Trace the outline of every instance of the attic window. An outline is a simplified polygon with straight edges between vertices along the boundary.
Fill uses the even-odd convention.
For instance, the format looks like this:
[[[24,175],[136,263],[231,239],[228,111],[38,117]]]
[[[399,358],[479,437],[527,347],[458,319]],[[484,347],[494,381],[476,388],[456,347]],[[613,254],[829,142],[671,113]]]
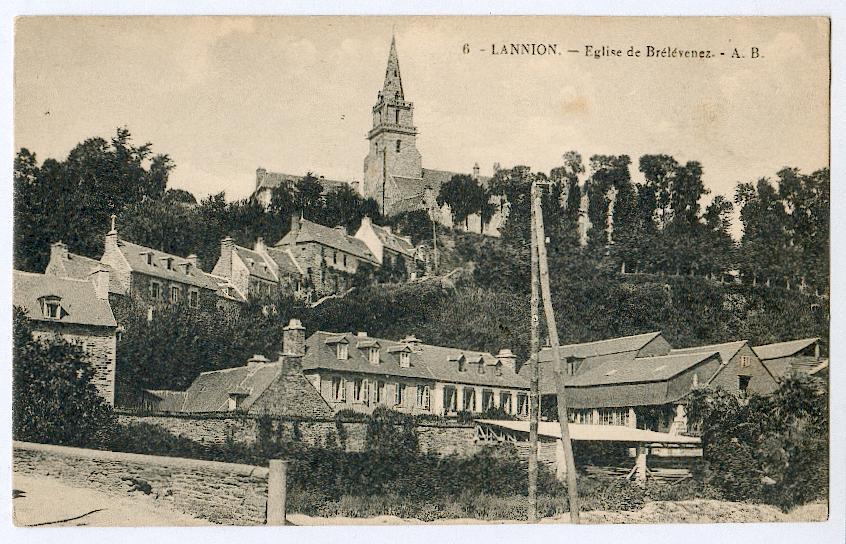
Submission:
[[[458,361],[458,371],[461,372],[466,372],[466,366],[465,359],[461,357]]]
[[[48,297],[44,297],[40,299],[42,312],[43,316],[48,319],[61,319],[63,312],[61,305],[61,298],[56,296],[50,296]]]
[[[495,364],[495,372],[496,376],[502,376],[502,363],[503,362],[499,361]]]
[[[173,258],[169,257],[165,259],[166,261],[166,266],[167,270],[172,270],[173,268]]]
[[[147,253],[146,255],[146,259],[147,265],[152,266],[153,266],[153,257],[152,253]]]
[[[485,372],[484,366],[484,362],[480,361],[478,364],[477,371],[478,374],[484,374]]]
[[[348,344],[341,342],[336,345],[336,354],[338,360],[348,360]]]
[[[379,347],[370,347],[368,353],[369,363],[373,365],[378,365],[380,361]]]
[[[410,367],[410,353],[406,352],[401,352],[399,358],[399,362],[401,367],[406,368]]]
[[[185,274],[190,276],[192,268],[192,264],[190,263],[186,263],[185,266]]]
[[[746,368],[750,366],[751,364],[751,357],[747,355],[744,355],[739,358],[739,366],[742,368]]]

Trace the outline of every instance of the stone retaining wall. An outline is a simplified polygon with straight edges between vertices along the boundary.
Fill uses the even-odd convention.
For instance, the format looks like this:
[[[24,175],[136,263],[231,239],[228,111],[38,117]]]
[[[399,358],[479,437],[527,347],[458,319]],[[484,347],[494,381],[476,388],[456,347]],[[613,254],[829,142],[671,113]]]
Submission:
[[[171,457],[144,455],[21,442],[13,442],[14,470],[19,473],[53,477],[75,486],[96,489],[119,497],[133,491],[151,494],[164,504],[176,510],[220,524],[233,525],[260,525],[265,523],[267,496],[268,468],[249,465],[217,462]]]
[[[250,415],[206,414],[154,414],[150,415],[120,414],[119,419],[123,424],[142,423],[160,426],[176,436],[181,436],[205,444],[221,444],[229,440],[238,443],[251,444],[256,442],[259,431],[259,418]],[[363,451],[366,447],[366,422],[347,422],[337,423],[334,419],[324,420],[315,419],[301,420],[286,418],[274,418],[270,420],[272,433],[283,438],[302,442],[311,446],[325,446],[335,444],[350,452]],[[442,455],[455,454],[465,456],[474,455],[480,447],[475,441],[475,434],[473,424],[441,423],[420,423],[416,427],[421,452]]]

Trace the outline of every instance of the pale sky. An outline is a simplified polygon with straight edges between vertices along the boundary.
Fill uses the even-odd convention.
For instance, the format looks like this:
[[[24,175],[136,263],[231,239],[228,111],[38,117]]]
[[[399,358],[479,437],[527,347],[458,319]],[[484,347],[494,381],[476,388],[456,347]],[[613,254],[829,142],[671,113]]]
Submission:
[[[732,196],[735,183],[774,175],[782,166],[796,166],[808,172],[828,165],[828,20],[820,18],[689,18],[461,17],[423,18],[389,17],[67,18],[19,18],[15,38],[15,144],[36,152],[39,159],[64,158],[75,144],[92,136],[110,137],[117,126],[128,126],[136,143],[152,142],[154,151],[168,153],[176,163],[170,184],[202,196],[224,190],[230,199],[247,197],[254,187],[256,167],[300,175],[309,170],[333,179],[361,179],[373,103],[382,84],[392,30],[395,34],[406,100],[413,101],[424,167],[468,172],[476,161],[488,176],[495,161],[507,167],[522,163],[547,173],[567,150],[577,149],[586,161],[593,154],[629,154],[633,162],[632,175],[638,181],[637,160],[643,153],[668,153],[680,161],[697,160],[703,164],[705,185],[714,192]],[[645,51],[647,45],[726,52],[713,60],[630,58],[624,55],[631,45]],[[491,56],[491,43],[558,43],[558,56]],[[586,58],[585,45],[623,50],[623,58]],[[749,58],[752,45],[759,48],[762,58],[734,60],[729,57],[735,46]],[[464,43],[470,43],[470,55],[461,53]]]

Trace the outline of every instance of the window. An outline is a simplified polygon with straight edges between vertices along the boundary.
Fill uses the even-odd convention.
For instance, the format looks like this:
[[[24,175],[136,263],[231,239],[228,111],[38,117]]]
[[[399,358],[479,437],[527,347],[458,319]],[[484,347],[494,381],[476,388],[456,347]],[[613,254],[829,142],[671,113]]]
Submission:
[[[571,376],[575,375],[577,364],[577,362],[575,358],[568,358],[566,362],[566,374],[570,376]]]
[[[186,263],[185,266],[185,274],[190,276],[192,268],[192,264],[190,263]]]
[[[384,381],[378,381],[375,393],[377,398],[375,399],[376,403],[385,403],[386,399],[386,385]]]
[[[353,400],[359,403],[362,399],[363,382],[361,379],[354,380],[353,395]]]
[[[395,404],[400,406],[403,402],[405,386],[400,383],[395,383]]]
[[[347,255],[345,254],[343,254],[342,258],[343,266],[346,267],[347,267]]]
[[[396,152],[399,153],[401,149],[401,140],[396,140]]]
[[[501,362],[497,362],[495,365],[495,372],[496,376],[502,376],[502,364]]]
[[[380,361],[379,348],[377,347],[370,347],[368,355],[369,363],[373,365],[378,365]]]
[[[365,379],[362,381],[361,396],[361,401],[365,404],[369,405],[371,400],[371,384],[369,380]]]
[[[739,366],[742,368],[746,368],[750,366],[751,364],[751,357],[747,355],[744,355],[740,357],[739,362]]]
[[[527,416],[529,411],[528,395],[518,393],[517,398],[517,405],[518,403],[517,409],[518,415],[523,416]]]
[[[623,426],[628,425],[628,408],[610,408],[608,409],[603,409],[599,410],[599,424],[604,425],[612,425]]]
[[[173,268],[173,259],[169,257],[167,258],[166,259],[166,266],[167,270],[172,270]]]
[[[430,393],[429,386],[422,385],[417,387],[417,405],[425,410],[429,410],[430,406]]]
[[[401,110],[397,109],[395,111],[395,124],[399,124],[400,122],[400,111]]]
[[[150,298],[153,300],[161,300],[162,294],[161,283],[154,280],[150,282]]]
[[[333,250],[332,255],[333,260],[333,264],[337,264],[337,251],[335,250]]]
[[[447,386],[449,387],[444,387],[444,407],[446,412],[455,412],[457,409],[457,392],[456,388]]]
[[[188,293],[188,301],[189,307],[194,308],[199,308],[199,291],[196,289],[190,289]]]
[[[483,412],[494,408],[494,396],[492,391],[488,390],[483,390],[482,397],[482,406]]]
[[[171,286],[170,291],[170,302],[174,304],[178,303],[180,299],[181,295],[181,288],[177,286]]]
[[[466,372],[466,363],[463,357],[458,360],[458,371],[461,372]]]
[[[475,395],[475,389],[464,389],[464,396],[462,406],[463,411],[475,411],[475,402],[476,404]]]
[[[45,297],[41,299],[41,304],[42,314],[45,318],[52,319],[60,319],[62,316],[61,299],[58,297],[52,296],[54,297]]]
[[[401,352],[399,357],[400,361],[400,366],[406,368],[410,367],[410,353],[406,352]]]
[[[341,342],[336,345],[336,354],[338,360],[348,360],[348,344]]]
[[[334,377],[332,379],[332,394],[334,400],[342,402],[346,400],[346,381],[344,378]]]
[[[751,376],[739,375],[738,378],[738,388],[741,396],[745,397],[748,392],[748,388],[751,380]]]
[[[500,406],[506,414],[511,414],[513,409],[512,404],[512,396],[510,392],[500,392]]]
[[[484,365],[484,361],[482,360],[480,360],[478,364],[477,371],[478,374],[484,374],[485,372]]]

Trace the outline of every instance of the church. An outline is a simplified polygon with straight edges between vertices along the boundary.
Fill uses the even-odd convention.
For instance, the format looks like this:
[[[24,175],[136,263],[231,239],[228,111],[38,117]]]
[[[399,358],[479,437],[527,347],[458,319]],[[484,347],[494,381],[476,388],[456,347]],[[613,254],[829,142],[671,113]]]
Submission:
[[[383,85],[372,108],[373,125],[367,134],[369,149],[364,161],[362,182],[351,181],[320,180],[327,192],[340,183],[346,183],[356,189],[366,198],[373,198],[378,204],[383,215],[390,216],[417,210],[427,210],[433,219],[446,226],[454,227],[448,206],[439,207],[436,201],[441,185],[462,173],[423,167],[423,159],[417,147],[417,130],[413,122],[414,104],[406,99],[403,87],[395,38],[392,38]],[[301,176],[269,172],[259,167],[254,196],[267,207],[273,189],[282,184],[293,185]],[[493,197],[495,214],[484,226],[478,214],[471,215],[464,224],[455,226],[473,232],[499,237],[499,229],[503,222],[504,207],[499,197]],[[490,181],[489,177],[481,176],[478,163],[473,166],[471,176],[484,186]]]

